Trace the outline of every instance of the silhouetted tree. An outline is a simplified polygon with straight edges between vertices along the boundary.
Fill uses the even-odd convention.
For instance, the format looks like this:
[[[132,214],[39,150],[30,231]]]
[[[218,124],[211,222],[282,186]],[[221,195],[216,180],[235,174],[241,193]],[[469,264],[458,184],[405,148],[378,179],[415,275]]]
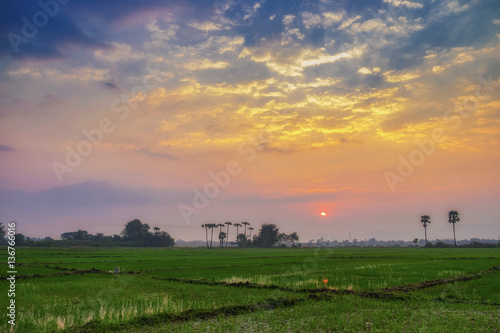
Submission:
[[[15,244],[18,245],[22,245],[26,242],[26,238],[23,234],[19,233],[17,233],[14,235],[15,239]]]
[[[149,246],[166,247],[171,247],[175,245],[175,241],[170,235],[170,234],[164,231],[159,231],[159,230],[154,234],[149,234],[147,241],[147,242]]]
[[[227,225],[226,240],[226,248],[227,248],[229,237],[229,226],[233,224],[230,222],[226,222],[223,224]]]
[[[217,225],[213,223],[209,223],[211,224],[208,224],[208,226],[211,230],[211,237],[210,244],[210,248],[212,248],[213,234],[213,229],[217,227]]]
[[[224,227],[224,224],[220,223],[216,225],[218,226],[216,227],[219,227],[219,237],[218,235],[219,240],[220,244],[219,242],[219,247],[223,247],[223,242],[221,240],[220,235],[222,232],[222,227]]]
[[[78,229],[80,230],[73,232],[68,232],[61,234],[61,239],[66,240],[77,240],[79,241],[88,239],[93,237],[92,235],[88,234],[89,233],[85,230]]]
[[[204,228],[205,228],[206,234],[206,240],[207,248],[209,248],[208,237],[208,232],[209,224],[202,224],[201,227]]]
[[[460,214],[456,211],[451,210],[449,213],[449,223],[452,223],[453,225],[454,244],[455,247],[456,245],[455,226],[455,222],[456,223],[460,221],[459,215]]]
[[[249,239],[251,240],[251,233],[253,229],[254,231],[254,228],[252,227],[247,228],[249,229],[250,233]]]
[[[144,223],[137,219],[128,222],[122,232],[122,234],[126,239],[133,240],[139,240],[143,238],[149,233],[150,228],[148,224]]]
[[[158,227],[154,227],[153,230],[154,230],[154,234],[155,236],[158,235],[159,231],[160,233],[160,228]]]
[[[240,227],[243,225],[239,223],[235,223],[234,225],[237,229],[236,234],[236,240],[238,240],[239,231],[239,227]]]
[[[257,246],[266,247],[271,247],[275,245],[278,241],[279,232],[279,228],[274,224],[262,224],[260,231],[259,229],[259,233],[255,238],[255,243]]]
[[[245,247],[248,243],[247,237],[243,234],[238,234],[237,239],[238,248],[239,247]]]
[[[0,243],[3,242],[5,237],[6,233],[4,226],[2,222],[0,222]]]
[[[422,216],[421,217],[421,222],[423,225],[425,233],[425,242],[426,246],[428,244],[427,237],[426,229],[427,225],[431,223],[430,218],[430,216],[426,215]]]
[[[242,223],[245,227],[245,233],[244,231],[245,238],[247,235],[246,233],[247,225],[251,224],[248,222],[242,222]]]
[[[221,245],[223,245],[220,247],[223,247],[224,241],[226,239],[227,235],[225,232],[220,232],[219,235],[219,240]]]
[[[286,247],[285,246],[288,241],[288,235],[284,233],[279,233],[277,237],[277,244],[282,247]]]
[[[414,238],[413,243],[414,241],[415,246],[417,246],[419,238],[418,240],[418,238]]]

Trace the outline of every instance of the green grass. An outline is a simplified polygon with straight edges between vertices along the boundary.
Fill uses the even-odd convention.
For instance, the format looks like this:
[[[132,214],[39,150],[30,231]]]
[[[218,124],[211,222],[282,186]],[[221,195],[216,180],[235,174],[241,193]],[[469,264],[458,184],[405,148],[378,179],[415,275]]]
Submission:
[[[21,332],[65,330],[69,332],[117,331],[158,332],[230,332],[253,331],[260,332],[405,331],[499,331],[500,271],[491,269],[500,265],[500,249],[357,248],[307,249],[141,249],[118,248],[106,249],[73,248],[69,249],[19,248],[16,255],[18,276],[16,284],[17,330]],[[3,278],[0,282],[0,289],[8,291],[8,282]],[[7,331],[9,327],[5,319],[0,325],[0,331]],[[113,274],[114,267],[120,267],[122,274]],[[5,309],[8,299],[2,298],[1,306]],[[5,273],[8,268],[4,263],[1,267]]]

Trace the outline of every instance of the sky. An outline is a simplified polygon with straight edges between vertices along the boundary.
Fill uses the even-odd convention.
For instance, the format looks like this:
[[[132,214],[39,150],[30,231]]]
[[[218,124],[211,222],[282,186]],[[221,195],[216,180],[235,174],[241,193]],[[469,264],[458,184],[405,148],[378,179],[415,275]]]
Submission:
[[[283,233],[298,232],[301,242],[320,237],[332,240],[356,239],[407,240],[425,237],[419,216],[430,215],[431,223],[427,230],[429,239],[453,237],[447,211],[458,210],[461,220],[456,227],[457,239],[500,237],[499,187],[500,137],[500,3],[496,0],[353,0],[260,0],[256,1],[228,0],[205,1],[57,0],[26,1],[6,0],[0,15],[0,222],[17,221],[17,231],[32,237],[58,237],[65,232],[83,229],[90,233],[119,234],[126,222],[135,218],[170,233],[175,239],[196,240],[206,237],[200,224],[249,221],[257,232],[262,223],[275,223]]]

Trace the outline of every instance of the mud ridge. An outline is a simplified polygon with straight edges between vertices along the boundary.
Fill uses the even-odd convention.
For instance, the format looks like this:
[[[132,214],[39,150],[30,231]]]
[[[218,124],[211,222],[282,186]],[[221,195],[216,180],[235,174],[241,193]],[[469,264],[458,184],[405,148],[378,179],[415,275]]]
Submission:
[[[452,283],[457,282],[463,282],[471,280],[480,278],[485,275],[492,273],[495,271],[500,270],[500,266],[494,266],[487,270],[471,274],[458,276],[450,278],[439,279],[420,282],[418,283],[408,284],[400,286],[384,288],[379,290],[386,292],[411,292],[416,290],[430,288],[439,285]]]
[[[24,279],[39,278],[57,276],[67,276],[74,275],[95,274],[111,274],[107,271],[103,271],[95,268],[91,268],[93,269],[83,270],[77,270],[68,272],[54,273],[41,274],[21,275],[16,275],[16,279]],[[5,278],[2,276],[0,276],[0,278]],[[8,276],[4,277],[7,278]]]

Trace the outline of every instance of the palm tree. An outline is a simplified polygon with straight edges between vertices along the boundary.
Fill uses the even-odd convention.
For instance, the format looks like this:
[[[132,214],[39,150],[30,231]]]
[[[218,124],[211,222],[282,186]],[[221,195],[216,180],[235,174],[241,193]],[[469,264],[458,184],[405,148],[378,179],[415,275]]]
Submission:
[[[253,227],[249,227],[250,232],[250,236],[249,238],[251,241],[251,231],[255,229]]]
[[[211,224],[208,224],[208,228],[212,229],[211,230],[211,233],[210,248],[212,248],[213,232],[213,230],[216,226],[217,228],[217,225],[213,223],[209,223]]]
[[[160,230],[160,228],[159,227],[155,227],[153,229],[154,231],[154,235],[157,236]]]
[[[426,229],[427,225],[431,223],[430,218],[430,216],[426,215],[422,216],[421,217],[421,223],[423,224],[425,232],[425,243],[427,246],[427,236]]]
[[[237,234],[236,232],[237,236],[236,238],[238,238],[239,233],[238,232],[240,226],[241,228],[242,224],[238,223],[235,223],[234,225],[237,229]]]
[[[220,223],[215,226],[218,227],[219,227],[219,238],[220,242],[219,247],[223,247],[223,239],[220,238],[220,234],[222,233],[222,227],[224,227],[224,224]]]
[[[226,239],[227,235],[225,232],[220,232],[219,235],[220,244],[223,245],[224,243],[224,239]]]
[[[206,238],[207,248],[209,248],[208,239],[208,232],[209,224],[202,224],[201,227],[204,228],[205,228],[206,234]]]
[[[229,236],[229,226],[233,224],[230,222],[224,222],[226,223],[223,223],[227,225],[227,229],[226,236],[227,234],[226,243],[226,248],[227,248]]]
[[[242,222],[242,223],[245,227],[245,233],[244,231],[245,238],[247,236],[246,231],[247,225],[251,224],[248,222]]]
[[[456,246],[455,228],[455,223],[456,223],[460,221],[459,215],[460,214],[456,211],[451,210],[449,213],[449,223],[452,223],[453,225],[454,242],[454,246]]]

